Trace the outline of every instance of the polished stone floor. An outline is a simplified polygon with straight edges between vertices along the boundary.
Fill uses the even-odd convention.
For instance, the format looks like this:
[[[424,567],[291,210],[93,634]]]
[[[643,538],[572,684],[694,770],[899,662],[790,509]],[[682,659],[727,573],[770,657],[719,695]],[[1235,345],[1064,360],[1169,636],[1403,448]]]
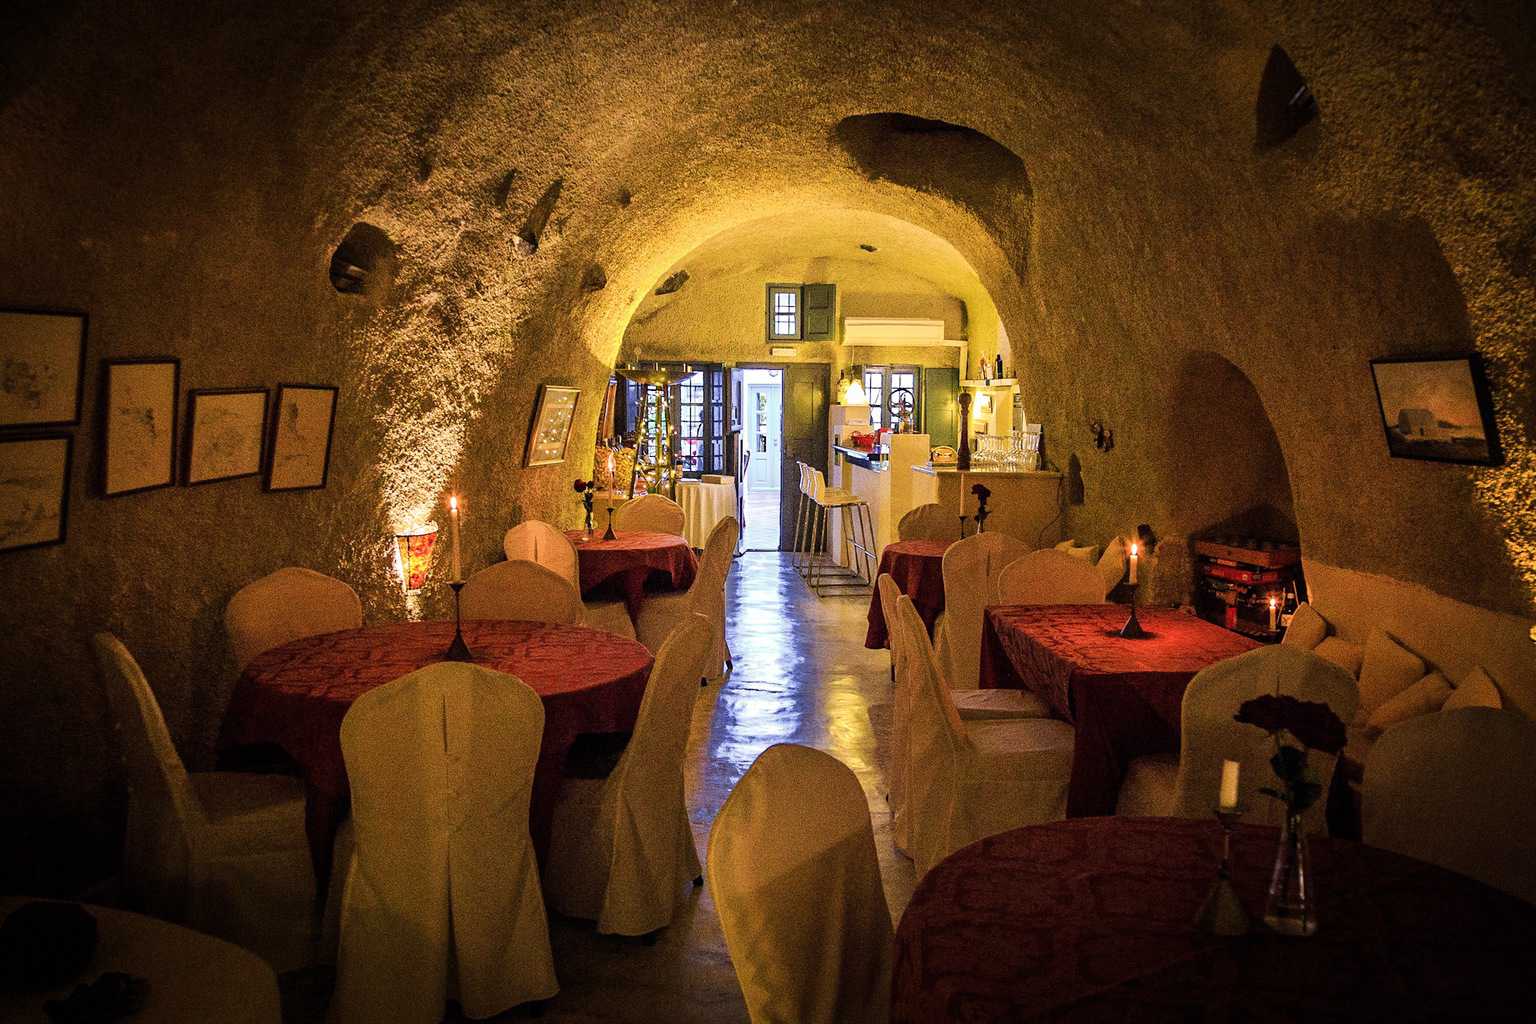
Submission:
[[[736,782],[765,748],[779,742],[801,743],[830,752],[858,774],[868,797],[892,919],[899,918],[914,886],[913,867],[891,847],[884,778],[885,739],[875,731],[891,694],[886,653],[863,648],[868,595],[816,599],[792,571],[787,553],[749,552],[733,564],[728,591],[728,618],[736,669],[725,683],[700,690],[688,752],[689,807],[701,856],[706,849],[710,822]],[[746,1022],[747,1014],[723,940],[710,890],[691,893],[672,924],[653,946],[597,935],[590,925],[559,919],[552,921],[551,936],[562,992],[544,1008],[543,1021],[635,1023]],[[319,1021],[329,974],[311,972],[285,977],[288,1021]],[[528,1015],[515,1010],[506,1019]]]

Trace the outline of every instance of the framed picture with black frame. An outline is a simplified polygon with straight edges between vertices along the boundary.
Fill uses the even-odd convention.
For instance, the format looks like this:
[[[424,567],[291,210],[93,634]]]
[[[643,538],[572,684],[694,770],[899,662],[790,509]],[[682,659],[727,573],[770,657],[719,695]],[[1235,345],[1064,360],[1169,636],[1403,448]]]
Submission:
[[[1370,361],[1380,415],[1391,457],[1479,465],[1499,465],[1502,459],[1491,398],[1481,358],[1477,353],[1378,358]]]
[[[180,360],[172,357],[106,359],[102,361],[100,433],[100,487],[103,497],[122,496],[170,486],[175,484],[179,391]]]
[[[88,318],[84,312],[60,310],[0,309],[0,428],[38,429],[76,426],[80,422]]]
[[[339,389],[334,386],[295,384],[278,384],[272,413],[267,450],[264,489],[271,491],[317,489],[326,487]]]
[[[66,536],[69,491],[73,449],[73,435],[66,433],[44,433],[40,434],[0,437],[0,551],[11,551],[62,544]]]
[[[261,471],[269,393],[266,388],[231,388],[227,389],[199,389],[189,391],[183,481],[189,486],[258,475]]]

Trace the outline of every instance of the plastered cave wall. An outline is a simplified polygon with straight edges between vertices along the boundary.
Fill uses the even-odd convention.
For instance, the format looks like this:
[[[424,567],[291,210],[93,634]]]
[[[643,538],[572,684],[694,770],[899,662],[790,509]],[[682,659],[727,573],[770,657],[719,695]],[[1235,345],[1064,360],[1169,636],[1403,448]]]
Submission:
[[[281,564],[308,565],[352,582],[374,620],[443,610],[438,593],[408,609],[390,572],[390,531],[433,516],[447,487],[464,494],[469,567],[494,559],[502,530],[525,515],[574,521],[567,483],[585,464],[524,471],[520,462],[536,384],[562,381],[585,389],[571,451],[589,449],[599,392],[633,317],[668,271],[709,240],[754,221],[833,209],[908,222],[952,245],[997,308],[1056,465],[1078,460],[1081,488],[1067,511],[1070,532],[1095,539],[1149,521],[1170,543],[1155,597],[1174,600],[1188,589],[1181,538],[1281,494],[1270,470],[1235,488],[1212,469],[1267,428],[1224,431],[1197,448],[1174,418],[1190,392],[1189,367],[1229,365],[1248,381],[1282,455],[1296,529],[1310,560],[1415,582],[1446,596],[1528,619],[1536,610],[1536,187],[1530,6],[1516,3],[1254,3],[956,4],[941,14],[928,2],[534,4],[413,0],[337,13],[318,5],[77,1],[12,5],[0,41],[0,303],[77,308],[92,318],[67,544],[1,555],[12,592],[4,607],[0,798],[13,813],[58,813],[112,833],[105,710],[84,646],[92,631],[113,629],[142,660],[188,762],[207,766],[234,671],[219,620],[233,590]],[[342,388],[330,484],[324,491],[265,495],[253,479],[104,500],[96,496],[95,382],[100,358],[166,354],[182,358],[184,388],[318,381]],[[1507,464],[1486,470],[1388,459],[1373,402],[1368,357],[1474,348],[1487,359]],[[1260,75],[1274,43],[1283,45],[1317,96],[1319,117],[1279,147],[1256,150],[1254,110]],[[331,253],[359,221],[390,239],[361,294],[338,294],[328,278]],[[1116,429],[1116,450],[1094,452],[1085,428],[1095,418]]]

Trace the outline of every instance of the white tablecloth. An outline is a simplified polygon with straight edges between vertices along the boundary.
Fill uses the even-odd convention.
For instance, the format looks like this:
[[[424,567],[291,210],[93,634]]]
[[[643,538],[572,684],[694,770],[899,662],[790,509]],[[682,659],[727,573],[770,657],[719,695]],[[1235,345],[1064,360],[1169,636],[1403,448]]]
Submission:
[[[702,550],[710,533],[721,519],[736,515],[736,498],[734,478],[711,476],[702,480],[683,480],[678,485],[678,502],[684,510],[685,516],[684,536],[691,547]]]

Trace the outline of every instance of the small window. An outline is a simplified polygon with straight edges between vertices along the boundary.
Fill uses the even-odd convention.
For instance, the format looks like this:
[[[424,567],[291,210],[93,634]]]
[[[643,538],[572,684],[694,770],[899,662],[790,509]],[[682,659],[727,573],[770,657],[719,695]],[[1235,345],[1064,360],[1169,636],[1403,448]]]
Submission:
[[[775,340],[800,338],[800,290],[798,286],[776,286],[770,285],[768,289],[769,311],[769,338]]]
[[[836,286],[828,283],[809,284],[769,284],[766,290],[766,334],[769,341],[789,340],[822,341],[835,340],[836,308]]]

